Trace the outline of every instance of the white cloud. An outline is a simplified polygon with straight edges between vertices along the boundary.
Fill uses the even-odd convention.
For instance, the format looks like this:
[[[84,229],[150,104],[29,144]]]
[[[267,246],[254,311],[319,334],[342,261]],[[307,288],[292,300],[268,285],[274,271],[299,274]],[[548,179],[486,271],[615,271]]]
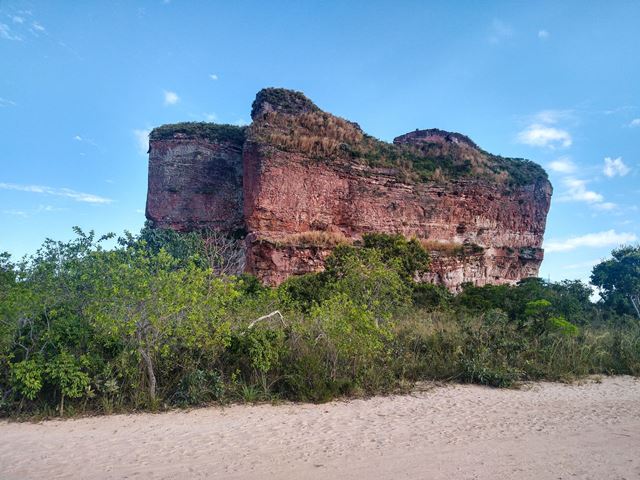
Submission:
[[[630,127],[640,127],[640,118],[634,118],[629,124]]]
[[[40,205],[37,210],[37,212],[49,212],[66,210],[67,209],[55,207],[51,205]]]
[[[563,182],[567,189],[565,193],[559,197],[559,200],[564,201],[581,201],[589,203],[601,203],[604,201],[604,197],[600,194],[593,191],[588,190],[586,181],[569,177],[564,179]]]
[[[551,162],[548,166],[550,170],[560,173],[564,173],[569,174],[575,172],[577,166],[573,162],[569,156],[563,156],[554,161]]]
[[[574,113],[572,110],[568,110],[546,109],[548,110],[543,110],[535,114],[531,117],[534,123],[556,124],[561,120],[569,120],[574,118]]]
[[[12,21],[15,23],[19,24],[23,24],[24,22],[24,18],[16,15],[17,16],[12,16]]]
[[[219,78],[217,74],[210,74],[209,77],[213,80],[218,80]]]
[[[546,253],[571,251],[583,247],[610,247],[637,241],[637,236],[632,233],[618,233],[613,230],[609,230],[601,232],[588,234],[582,236],[572,237],[565,240],[545,242],[544,247]]]
[[[244,126],[248,125],[248,122],[243,119],[237,119],[233,124],[233,125],[240,126]]]
[[[549,37],[549,33],[547,30],[543,29],[542,29],[538,31],[538,38],[545,40]]]
[[[602,261],[601,259],[594,259],[590,260],[573,264],[566,265],[561,268],[568,269],[577,269],[590,268],[594,266]]]
[[[47,213],[51,212],[55,212],[67,210],[66,208],[61,208],[50,205],[40,205],[35,209],[31,209],[30,211],[18,210],[14,209],[8,210],[3,210],[2,214],[3,213],[9,215],[17,216],[25,218],[31,217],[31,216],[45,212]]]
[[[142,155],[146,155],[149,149],[149,135],[151,131],[150,129],[137,129],[133,131],[133,133],[136,139],[137,147],[138,152]]]
[[[23,218],[27,218],[29,216],[28,212],[20,210],[10,209],[12,210],[3,210],[3,212],[2,213],[7,215],[18,216]]]
[[[78,142],[85,143],[94,147],[98,147],[97,143],[92,139],[90,138],[83,137],[79,135],[74,135],[73,139]],[[82,156],[85,153],[81,153]]]
[[[630,168],[623,163],[622,157],[618,157],[614,159],[607,157],[604,160],[605,164],[604,165],[603,172],[607,177],[612,178],[616,176],[625,176],[630,172]]]
[[[597,210],[604,211],[610,211],[616,209],[618,205],[612,202],[604,202],[600,203],[597,203],[592,206]]]
[[[16,103],[13,101],[0,97],[0,107],[16,106]]]
[[[46,186],[34,185],[26,185],[7,183],[0,183],[0,190],[10,190],[42,194],[70,198],[79,202],[94,204],[107,204],[112,202],[111,199],[88,193],[79,192],[68,188],[55,188]]]
[[[490,32],[489,41],[492,43],[497,44],[513,36],[514,32],[512,27],[498,19],[494,19],[491,25]]]
[[[204,113],[203,115],[206,121],[211,122],[215,122],[217,119],[217,115],[214,113]]]
[[[42,32],[46,31],[45,30],[45,29],[42,25],[37,22],[32,22],[32,28],[37,31]]]
[[[179,96],[174,92],[170,91],[164,91],[164,104],[167,105],[173,105],[179,102]]]
[[[12,33],[11,29],[7,24],[1,23],[0,24],[0,38],[7,40],[16,41],[22,41],[22,37],[20,35],[14,34]]]
[[[572,143],[572,137],[567,131],[560,129],[536,123],[531,125],[519,133],[517,138],[519,142],[530,146],[556,148],[556,146],[569,147]]]

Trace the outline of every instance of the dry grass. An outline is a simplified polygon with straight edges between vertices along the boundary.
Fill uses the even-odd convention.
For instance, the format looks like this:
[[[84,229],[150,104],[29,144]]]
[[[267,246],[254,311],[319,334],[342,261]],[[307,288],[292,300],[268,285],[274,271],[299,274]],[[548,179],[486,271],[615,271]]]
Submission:
[[[450,255],[454,255],[463,252],[463,245],[458,243],[441,241],[435,240],[423,239],[419,239],[420,243],[423,247],[423,248],[429,252],[437,252]]]
[[[286,235],[286,236],[278,239],[277,244],[291,246],[310,246],[333,247],[343,244],[351,244],[353,241],[340,232],[314,231],[307,231],[309,232],[304,232]]]
[[[356,144],[362,141],[363,134],[357,125],[340,118],[324,112],[309,112],[299,115],[288,115],[269,111],[261,122],[268,129],[264,135],[267,142],[280,148],[308,154],[314,156],[328,156],[337,154],[341,144]]]
[[[250,128],[251,135],[258,141],[269,144],[280,150],[299,153],[312,158],[329,159],[341,158],[366,164],[372,167],[391,168],[395,170],[400,181],[430,181],[445,182],[455,178],[467,177],[482,178],[501,185],[515,184],[523,186],[546,176],[545,172],[537,165],[523,160],[498,157],[469,145],[450,142],[427,142],[411,145],[407,144],[397,145],[384,142],[363,133],[357,124],[318,110],[295,114],[278,111],[267,112],[254,122]]]

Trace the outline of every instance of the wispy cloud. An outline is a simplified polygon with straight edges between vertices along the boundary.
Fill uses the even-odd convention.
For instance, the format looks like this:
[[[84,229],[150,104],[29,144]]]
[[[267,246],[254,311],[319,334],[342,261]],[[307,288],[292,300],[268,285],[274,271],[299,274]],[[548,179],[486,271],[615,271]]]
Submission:
[[[632,120],[631,121],[629,124],[630,127],[640,127],[640,118],[636,118]]]
[[[612,178],[616,176],[625,176],[630,172],[630,168],[623,163],[622,157],[618,157],[614,159],[607,157],[604,160],[603,172],[607,177]]]
[[[90,138],[83,137],[79,135],[75,135],[72,140],[74,140],[81,143],[85,143],[90,145],[94,147],[98,147],[97,143],[92,139]]]
[[[518,141],[521,143],[532,146],[541,147],[556,148],[557,146],[568,147],[572,145],[572,136],[566,131],[561,129],[540,124],[532,124],[519,133],[517,137]]]
[[[46,29],[39,23],[40,22],[35,21],[33,22],[32,22],[31,26],[34,31],[41,32],[45,32]]]
[[[44,213],[64,211],[68,209],[64,208],[55,207],[51,205],[40,205],[35,209],[29,210],[29,211],[13,209],[5,210],[2,211],[3,214],[22,217],[23,218],[27,218],[37,214]]]
[[[12,16],[11,17],[13,23],[19,24],[23,24],[25,20],[23,17],[16,15]]]
[[[175,92],[171,91],[164,91],[164,104],[167,105],[173,105],[179,102],[180,98],[179,97]]]
[[[600,194],[590,190],[587,187],[587,181],[569,177],[563,179],[563,183],[567,190],[557,199],[560,201],[577,201],[591,203],[600,203],[604,201],[604,197]]]
[[[137,129],[133,131],[136,142],[138,152],[142,155],[146,155],[149,149],[149,139],[150,129]]]
[[[550,35],[548,31],[544,29],[540,29],[542,30],[539,30],[537,35],[539,39],[544,40],[548,39]]]
[[[618,233],[614,230],[609,230],[570,238],[563,240],[554,240],[545,242],[544,246],[546,253],[561,252],[571,251],[579,248],[588,247],[592,248],[617,246],[623,244],[634,242],[638,239],[634,233]]]
[[[602,261],[601,259],[593,259],[591,260],[565,265],[562,268],[570,270],[588,268],[590,268],[594,266]]]
[[[219,76],[217,74],[213,74],[213,73],[209,75],[209,78],[213,80],[214,80],[214,81],[219,79]]]
[[[214,113],[203,113],[203,116],[207,122],[213,122],[217,120],[217,115]]]
[[[108,204],[112,202],[112,200],[108,198],[89,193],[80,192],[67,188],[56,188],[47,186],[35,185],[28,185],[8,183],[0,183],[0,190],[9,190],[57,196],[69,198],[75,201],[93,204]]]
[[[14,209],[10,209],[8,210],[3,210],[2,213],[6,215],[16,216],[24,218],[26,218],[29,216],[28,212],[21,210]]]
[[[548,166],[549,169],[555,172],[568,174],[576,172],[576,166],[573,162],[569,156],[563,156],[554,161],[550,162]]]
[[[615,210],[618,206],[618,205],[612,202],[604,202],[600,203],[596,203],[592,206],[597,210],[602,211],[608,211]]]
[[[514,35],[514,31],[512,27],[504,22],[498,19],[494,19],[491,24],[490,29],[489,38],[489,42],[494,44],[498,44]]]
[[[574,110],[564,109],[549,109],[540,111],[529,117],[532,123],[555,124],[561,121],[571,120],[575,120],[575,114]]]
[[[0,107],[5,107],[14,106],[18,105],[13,101],[0,97]]]
[[[8,24],[0,23],[0,38],[5,40],[14,41],[22,41],[23,39],[20,35],[16,34],[14,34]]]
[[[234,122],[233,121],[233,125],[240,126],[245,126],[249,124],[247,121],[241,118],[242,119],[239,119]]]

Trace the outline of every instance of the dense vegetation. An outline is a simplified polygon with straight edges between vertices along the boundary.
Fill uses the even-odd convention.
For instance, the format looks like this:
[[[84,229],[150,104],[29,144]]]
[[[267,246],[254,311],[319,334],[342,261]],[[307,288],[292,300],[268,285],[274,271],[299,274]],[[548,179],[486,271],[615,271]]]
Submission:
[[[203,122],[184,122],[180,123],[163,125],[155,128],[151,131],[149,136],[150,140],[162,140],[173,139],[177,135],[183,135],[192,138],[196,138],[214,141],[226,141],[242,145],[244,141],[246,127],[223,124],[219,124]]]
[[[217,238],[144,228],[140,235],[125,234],[111,249],[104,246],[113,236],[100,237],[77,230],[75,239],[66,243],[48,240],[34,256],[15,263],[5,254],[0,256],[0,410],[3,415],[48,415],[164,408],[222,402],[288,399],[321,402],[341,395],[360,395],[404,390],[418,380],[447,380],[503,386],[534,379],[565,380],[592,373],[640,375],[640,331],[632,303],[620,300],[638,294],[639,248],[614,251],[614,264],[605,262],[594,269],[594,281],[604,289],[602,303],[589,302],[590,288],[574,280],[555,284],[531,278],[515,286],[466,287],[457,297],[436,286],[413,283],[414,274],[429,268],[429,257],[418,241],[385,235],[368,235],[361,246],[337,245],[323,273],[290,279],[278,288],[265,288],[251,276],[237,275],[238,256]]]

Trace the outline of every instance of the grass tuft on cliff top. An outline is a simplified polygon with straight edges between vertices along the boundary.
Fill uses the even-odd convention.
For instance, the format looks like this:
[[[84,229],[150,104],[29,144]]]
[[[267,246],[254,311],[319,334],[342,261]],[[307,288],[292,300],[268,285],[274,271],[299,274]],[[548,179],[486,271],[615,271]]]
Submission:
[[[250,129],[251,135],[260,142],[267,143],[283,151],[301,153],[317,160],[339,160],[364,164],[373,167],[392,169],[401,181],[424,182],[444,182],[456,179],[481,179],[509,186],[524,186],[547,180],[547,175],[542,167],[528,160],[507,158],[490,154],[478,148],[469,140],[465,142],[472,147],[461,147],[453,143],[425,142],[417,144],[395,144],[382,141],[364,133],[357,124],[321,111],[308,111],[297,115],[271,110],[263,112],[261,117],[255,120]]]
[[[249,135],[257,141],[268,144],[282,151],[300,153],[310,158],[322,161],[341,160],[348,163],[352,162],[393,170],[401,181],[420,182],[445,182],[458,179],[480,179],[512,187],[517,187],[548,181],[547,175],[543,168],[531,161],[493,155],[481,149],[470,139],[462,134],[434,129],[418,131],[423,136],[435,135],[442,137],[442,141],[403,141],[404,134],[392,143],[387,143],[364,133],[357,123],[351,122],[323,111],[301,92],[278,88],[267,88],[259,91],[252,105],[252,117],[254,121],[249,130]]]
[[[197,138],[215,141],[227,141],[235,143],[243,143],[245,138],[245,133],[246,127],[237,126],[225,124],[219,124],[204,122],[182,122],[180,123],[163,125],[152,130],[149,136],[150,140],[165,140],[177,138],[184,136],[191,138]]]

